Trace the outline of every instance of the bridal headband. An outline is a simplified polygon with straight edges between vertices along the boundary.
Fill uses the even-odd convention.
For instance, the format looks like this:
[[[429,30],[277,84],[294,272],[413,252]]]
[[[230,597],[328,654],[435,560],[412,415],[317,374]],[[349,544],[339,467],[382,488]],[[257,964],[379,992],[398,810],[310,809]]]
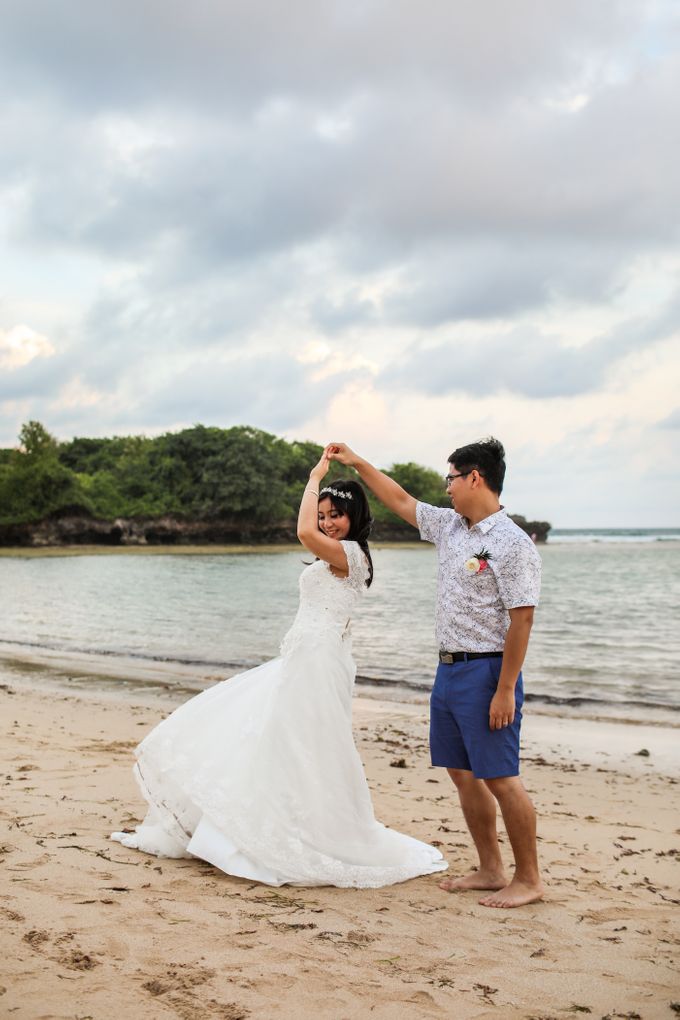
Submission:
[[[345,492],[332,487],[324,487],[320,493],[320,498],[327,494],[331,494],[337,497],[347,500],[353,500],[353,495],[350,491]]]

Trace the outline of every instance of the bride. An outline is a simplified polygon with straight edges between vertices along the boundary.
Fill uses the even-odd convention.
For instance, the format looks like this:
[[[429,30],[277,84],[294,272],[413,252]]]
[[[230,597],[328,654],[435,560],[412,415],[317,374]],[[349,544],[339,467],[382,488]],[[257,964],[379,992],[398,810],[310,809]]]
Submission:
[[[437,849],[376,822],[360,757],[354,744],[351,726],[351,702],[355,671],[348,628],[351,614],[372,580],[373,569],[367,540],[371,522],[366,494],[358,481],[337,481],[320,489],[330,463],[324,455],[312,470],[298,513],[298,538],[318,560],[301,571],[299,611],[283,642],[280,657],[216,685],[181,706],[149,733],[137,748],[134,772],[149,809],[143,823],[133,832],[114,832],[111,837],[127,847],[164,857],[199,857],[227,873],[275,886],[286,885],[375,888],[446,869],[447,865]]]

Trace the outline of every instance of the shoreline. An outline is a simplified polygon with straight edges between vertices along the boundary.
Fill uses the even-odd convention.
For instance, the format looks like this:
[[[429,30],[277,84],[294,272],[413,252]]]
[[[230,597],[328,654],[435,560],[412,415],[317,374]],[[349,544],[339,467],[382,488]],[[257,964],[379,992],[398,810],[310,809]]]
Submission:
[[[254,1017],[391,1020],[395,1017],[526,1020],[540,1014],[556,1018],[578,1013],[665,1018],[677,996],[677,877],[680,838],[673,803],[675,781],[661,774],[655,755],[586,763],[555,732],[527,733],[522,775],[538,810],[540,858],[548,888],[545,901],[514,910],[490,910],[478,904],[478,893],[445,894],[434,875],[377,890],[272,888],[228,876],[197,859],[161,860],[120,847],[108,839],[112,830],[135,825],[145,813],[131,771],[133,746],[175,705],[175,692],[121,692],[88,687],[66,690],[20,683],[0,665],[0,702],[9,724],[0,735],[0,747],[7,763],[2,811],[6,834],[0,853],[3,863],[0,998],[6,1016],[118,1019],[122,1013],[144,1020],[166,1017],[248,1020]],[[426,706],[357,697],[353,707],[355,740],[365,767],[377,817],[386,824],[438,845],[455,875],[471,866],[470,844],[452,786],[443,770],[428,766]],[[508,843],[501,829],[502,851],[509,858]]]
[[[0,546],[0,557],[35,557],[118,555],[238,555],[258,553],[272,554],[304,551],[304,547],[298,542],[283,543],[205,545],[198,544],[176,545],[172,544],[158,545],[139,544],[123,545],[85,545],[21,546]],[[405,540],[403,541],[381,541],[371,542],[371,549],[419,549],[427,546],[419,540]]]
[[[191,545],[171,544],[150,545],[146,544],[117,545],[91,544],[36,546],[0,546],[0,558],[38,558],[84,556],[137,555],[173,555],[184,556],[267,554],[296,552],[302,548],[299,542],[287,543]],[[627,547],[648,546],[660,541],[665,545],[680,545],[680,537],[670,536],[634,536],[623,538],[592,537],[576,538],[566,535],[558,535],[536,545],[541,550],[559,547],[607,546],[621,544]],[[371,541],[371,550],[392,549],[431,549],[430,544],[417,539]]]
[[[192,696],[215,683],[262,664],[261,660],[233,663],[143,657],[111,652],[70,651],[41,645],[35,647],[0,641],[0,672],[5,670],[19,677],[25,674],[37,680],[42,674],[43,682],[115,689],[119,688],[123,697],[129,690],[176,691],[178,696]],[[680,710],[677,706],[656,704],[649,702],[616,702],[582,698],[563,699],[529,692],[525,694],[524,714],[627,725],[655,726],[672,729],[680,729]],[[358,674],[356,680],[356,696],[399,704],[428,705],[430,688],[423,684],[408,686],[396,680],[368,677]]]
[[[642,719],[611,708],[608,713],[593,713],[562,705],[551,705],[534,698],[524,710],[522,756],[536,754],[551,762],[570,761],[585,765],[625,767],[637,774],[655,769],[672,780],[680,779],[680,714],[659,710],[655,719],[652,712]],[[98,670],[92,670],[92,662],[75,662],[8,659],[0,656],[0,690],[13,686],[18,691],[71,696],[95,702],[99,699],[122,705],[142,701],[149,706],[158,706],[170,711],[215,683],[231,677],[204,671],[199,684],[194,664],[172,669],[172,680],[168,663],[153,662],[129,665],[123,659],[118,674],[110,669],[110,662],[100,661]],[[365,709],[370,704],[411,716],[427,713],[429,698],[425,692],[410,692],[404,688],[385,690],[374,683],[363,683],[357,678],[353,702]]]

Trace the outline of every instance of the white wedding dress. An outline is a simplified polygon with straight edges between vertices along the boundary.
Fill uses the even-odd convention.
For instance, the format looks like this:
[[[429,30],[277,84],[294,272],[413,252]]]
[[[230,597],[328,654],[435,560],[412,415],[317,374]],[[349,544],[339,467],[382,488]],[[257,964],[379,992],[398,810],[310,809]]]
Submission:
[[[111,837],[126,846],[164,857],[198,856],[227,873],[275,886],[286,885],[375,888],[448,868],[436,848],[388,828],[375,820],[369,790],[351,729],[351,702],[355,673],[348,628],[351,613],[363,593],[369,567],[357,542],[343,541],[349,564],[349,577],[337,578],[324,561],[316,561],[301,572],[299,611],[282,644],[281,656],[256,668],[219,683],[185,703],[160,724],[137,746],[134,771],[149,808],[144,822],[132,833],[114,832]]]

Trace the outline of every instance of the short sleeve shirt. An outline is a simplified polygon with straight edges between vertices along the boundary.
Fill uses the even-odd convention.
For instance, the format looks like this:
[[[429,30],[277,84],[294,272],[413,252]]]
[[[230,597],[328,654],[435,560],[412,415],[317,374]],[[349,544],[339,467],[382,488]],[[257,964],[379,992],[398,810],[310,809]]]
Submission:
[[[502,651],[510,620],[508,610],[524,606],[537,606],[540,592],[541,559],[531,538],[509,518],[503,508],[470,528],[463,517],[454,510],[418,502],[416,510],[417,523],[422,540],[434,543],[438,553],[438,574],[435,636],[441,650],[475,652]],[[487,568],[474,573],[466,568],[466,562],[483,552],[488,553]]]

